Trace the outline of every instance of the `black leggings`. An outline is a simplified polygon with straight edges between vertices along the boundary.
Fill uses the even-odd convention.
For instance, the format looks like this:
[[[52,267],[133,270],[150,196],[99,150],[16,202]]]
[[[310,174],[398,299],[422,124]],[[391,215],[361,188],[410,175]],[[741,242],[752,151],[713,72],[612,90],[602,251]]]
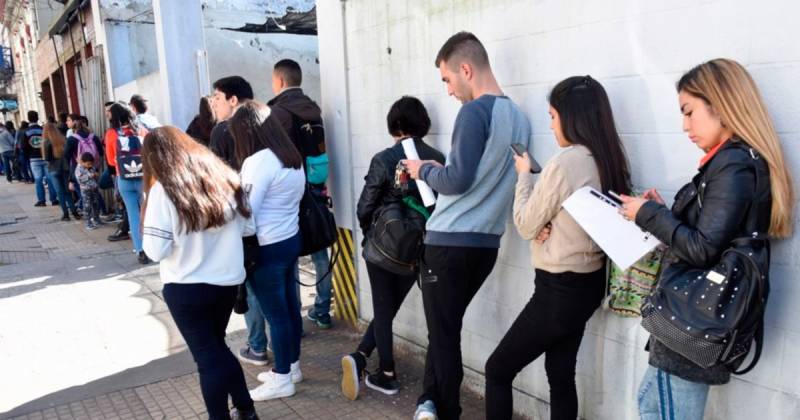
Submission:
[[[248,392],[243,372],[239,363],[227,346],[225,339],[225,332],[236,297],[237,286],[218,286],[204,283],[186,284],[166,283],[162,292],[167,306],[198,367],[201,391],[210,419],[230,419],[228,407],[228,396],[230,395],[234,406],[240,410],[251,411],[254,407],[253,402]]]
[[[366,262],[372,294],[372,300],[374,316],[367,329],[357,350],[369,357],[377,346],[379,358],[379,368],[386,372],[393,372],[394,368],[392,323],[395,316],[415,281],[415,275],[403,276],[384,270],[380,266]]]
[[[551,273],[536,269],[535,291],[531,299],[522,311],[486,363],[486,419],[511,419],[513,412],[512,382],[519,372],[543,353],[545,354],[545,368],[550,388],[551,419],[576,419],[578,412],[578,400],[575,382],[576,359],[586,323],[600,304],[604,295],[606,277],[604,268],[591,273]]]

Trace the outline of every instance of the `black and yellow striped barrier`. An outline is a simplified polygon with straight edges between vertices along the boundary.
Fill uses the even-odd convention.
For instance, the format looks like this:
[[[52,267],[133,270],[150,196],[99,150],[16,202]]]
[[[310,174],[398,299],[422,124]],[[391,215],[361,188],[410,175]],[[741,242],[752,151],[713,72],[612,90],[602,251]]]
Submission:
[[[358,300],[356,286],[356,272],[354,262],[355,245],[354,247],[352,230],[344,228],[338,228],[338,235],[337,242],[333,245],[331,255],[339,254],[333,269],[333,282],[335,305],[335,317],[340,320],[344,320],[355,326],[358,318]]]

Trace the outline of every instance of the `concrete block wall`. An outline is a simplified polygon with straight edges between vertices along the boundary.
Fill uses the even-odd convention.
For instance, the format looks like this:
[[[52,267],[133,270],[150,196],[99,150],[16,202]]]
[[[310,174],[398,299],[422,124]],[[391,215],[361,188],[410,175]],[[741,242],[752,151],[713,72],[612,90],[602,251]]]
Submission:
[[[349,0],[341,3],[330,0],[319,4],[320,50],[330,47],[328,36],[344,37],[346,48],[345,66],[321,62],[322,100],[328,119],[348,128],[346,135],[329,127],[339,154],[347,153],[352,168],[336,168],[333,178],[349,177],[335,186],[336,203],[348,202],[339,223],[356,229],[358,244],[361,236],[352,214],[371,156],[392,143],[385,127],[385,116],[391,103],[403,95],[415,95],[425,103],[434,124],[427,140],[448,152],[453,122],[461,104],[447,96],[433,59],[447,37],[460,30],[472,31],[485,43],[495,72],[506,94],[521,106],[533,124],[535,157],[543,163],[558,150],[549,128],[546,94],[555,83],[569,76],[590,74],[606,86],[638,187],[656,187],[668,198],[692,177],[701,154],[681,132],[681,121],[674,84],[682,73],[698,63],[717,57],[733,58],[744,64],[756,80],[777,127],[795,179],[800,183],[800,118],[800,27],[794,24],[800,5],[792,0],[773,0],[755,3],[745,0],[672,1],[602,0],[589,2],[577,0]],[[800,287],[792,274],[798,270],[800,239],[773,242],[772,293],[767,316],[767,340],[762,360],[754,371],[710,392],[706,419],[800,418],[800,373],[796,363],[800,354],[800,304]],[[636,319],[622,319],[599,310],[588,325],[579,356],[577,375],[582,418],[637,419],[636,399],[638,386],[648,362],[643,348],[647,336]],[[509,220],[497,265],[465,315],[462,342],[468,384],[483,392],[482,374],[485,361],[532,294],[533,276],[527,243],[518,236]],[[515,409],[533,418],[549,418],[549,393],[542,358],[524,370],[515,381]],[[415,287],[394,322],[397,343],[422,352],[427,341],[421,297]],[[371,293],[363,261],[358,270],[361,317],[367,321],[372,318]],[[345,72],[348,92],[344,107],[325,84],[329,77],[338,81]],[[346,122],[340,117],[348,109]]]

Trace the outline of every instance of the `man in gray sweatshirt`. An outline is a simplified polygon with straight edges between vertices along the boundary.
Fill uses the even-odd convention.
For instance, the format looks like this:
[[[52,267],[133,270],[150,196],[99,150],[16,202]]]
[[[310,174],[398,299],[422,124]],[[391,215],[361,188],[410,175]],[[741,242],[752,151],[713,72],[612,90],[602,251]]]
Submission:
[[[472,33],[461,32],[452,36],[439,51],[436,62],[450,95],[461,101],[463,105],[456,118],[449,155],[445,167],[431,161],[404,161],[412,178],[422,180],[439,193],[435,211],[427,223],[426,247],[420,273],[424,307],[429,336],[423,394],[419,398],[415,419],[454,419],[460,416],[459,390],[463,377],[461,350],[461,330],[463,316],[470,302],[494,267],[503,233],[511,211],[516,177],[510,144],[519,143],[531,149],[531,126],[525,115],[502,91],[493,74],[485,48]]]

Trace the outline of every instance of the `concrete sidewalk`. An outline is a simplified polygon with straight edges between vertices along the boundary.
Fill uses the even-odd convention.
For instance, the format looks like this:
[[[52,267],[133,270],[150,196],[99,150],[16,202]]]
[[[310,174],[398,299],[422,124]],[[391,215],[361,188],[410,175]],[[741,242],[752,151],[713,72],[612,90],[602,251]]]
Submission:
[[[110,243],[104,238],[113,232],[113,224],[91,232],[84,229],[83,222],[60,222],[60,207],[34,208],[34,186],[0,181],[0,326],[0,390],[0,419],[206,419],[196,368],[163,302],[157,265],[142,266],[137,263],[129,241]],[[365,388],[357,402],[347,401],[340,393],[340,357],[354,350],[361,335],[341,322],[326,332],[306,321],[301,363],[305,379],[293,398],[256,403],[261,419],[411,419],[421,385],[422,367],[418,357],[399,350],[396,356],[402,391],[392,398]],[[247,336],[242,315],[232,315],[228,339],[231,349],[239,349]],[[463,392],[464,419],[483,418],[483,400],[471,393]],[[255,376],[264,369],[244,364],[247,381],[252,388],[258,384]],[[303,305],[313,303],[314,289],[303,288]],[[313,281],[309,260],[302,271],[305,282]]]

